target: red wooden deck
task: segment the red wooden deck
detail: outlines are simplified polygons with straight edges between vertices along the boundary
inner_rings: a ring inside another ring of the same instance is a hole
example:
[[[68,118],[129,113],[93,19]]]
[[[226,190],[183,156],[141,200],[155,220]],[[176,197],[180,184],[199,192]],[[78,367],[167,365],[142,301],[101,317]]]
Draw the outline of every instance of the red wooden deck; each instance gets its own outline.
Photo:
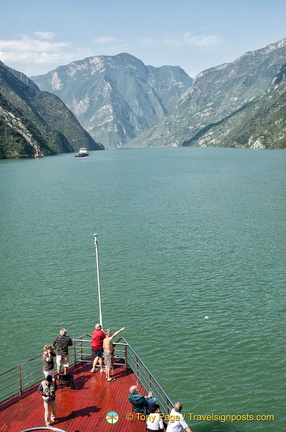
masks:
[[[122,366],[115,366],[114,377],[117,381],[107,382],[104,372],[90,373],[90,363],[79,363],[76,368],[71,366],[69,372],[74,378],[74,388],[59,385],[56,395],[56,416],[59,422],[53,426],[68,432],[92,432],[96,431],[107,432],[138,432],[145,431],[145,422],[138,420],[135,416],[132,421],[126,419],[126,415],[132,416],[131,404],[128,400],[129,388],[136,383],[136,378],[131,371]],[[37,392],[38,384],[23,393],[21,397],[18,395],[0,404],[0,432],[19,432],[25,429],[45,426],[43,401],[41,395]],[[113,411],[119,414],[119,421],[115,424],[109,424],[106,420],[106,413]]]

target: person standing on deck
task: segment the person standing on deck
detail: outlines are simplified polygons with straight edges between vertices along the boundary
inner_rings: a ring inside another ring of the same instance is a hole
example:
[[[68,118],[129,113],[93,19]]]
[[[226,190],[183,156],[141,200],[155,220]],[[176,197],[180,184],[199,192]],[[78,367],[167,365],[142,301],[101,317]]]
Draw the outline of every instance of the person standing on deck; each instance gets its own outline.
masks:
[[[104,340],[103,341],[104,359],[106,372],[106,377],[107,381],[115,381],[115,379],[111,377],[111,374],[113,374],[114,364],[113,365],[114,359],[114,347],[112,342],[113,338],[119,334],[119,333],[125,329],[126,328],[121,328],[121,329],[117,331],[112,335],[110,329],[106,330],[106,336]]]
[[[56,418],[56,410],[55,393],[57,388],[55,380],[53,379],[51,375],[48,375],[41,383],[38,388],[38,392],[42,395],[44,403],[45,415],[44,413],[45,419],[46,427],[50,427],[52,422],[53,423],[57,423],[58,421]]]
[[[148,417],[147,416],[146,427],[146,432],[153,432],[155,431],[164,432],[165,428],[160,409],[160,406],[157,404],[155,404],[150,411],[150,413]]]
[[[42,355],[43,371],[45,377],[47,377],[49,375],[51,375],[53,379],[54,377],[54,357],[56,356],[53,349],[53,346],[48,344],[44,346],[44,351]]]
[[[105,334],[102,330],[102,326],[99,323],[95,325],[95,329],[92,334],[91,347],[92,351],[94,355],[94,358],[92,367],[91,372],[96,372],[96,367],[98,360],[99,362],[100,368],[100,372],[104,372],[105,371],[103,367],[103,341],[105,338]]]
[[[182,405],[180,402],[176,402],[170,414],[170,419],[172,419],[172,421],[170,420],[167,427],[166,432],[184,432],[184,431],[188,432],[192,432],[191,430],[185,421],[183,416],[181,413],[182,409]]]
[[[57,373],[60,374],[61,365],[63,365],[64,369],[64,374],[67,375],[67,369],[69,366],[69,355],[68,348],[73,345],[72,339],[68,336],[66,335],[67,331],[66,329],[62,328],[60,331],[60,335],[56,338],[55,339],[53,343],[53,346],[57,348]]]

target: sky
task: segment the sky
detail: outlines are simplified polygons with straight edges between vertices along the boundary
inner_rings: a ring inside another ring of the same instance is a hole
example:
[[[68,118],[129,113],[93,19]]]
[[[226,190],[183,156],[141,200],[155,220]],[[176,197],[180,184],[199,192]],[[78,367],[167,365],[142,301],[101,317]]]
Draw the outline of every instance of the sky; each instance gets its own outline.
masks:
[[[111,0],[2,0],[0,8],[0,60],[7,65],[29,76],[44,74],[66,64],[92,56],[105,55],[111,56],[124,52],[128,53],[142,60],[144,64],[159,67],[164,65],[179,66],[193,78],[202,71],[221,64],[232,62],[248,51],[259,49],[286,37],[286,0],[280,0]]]

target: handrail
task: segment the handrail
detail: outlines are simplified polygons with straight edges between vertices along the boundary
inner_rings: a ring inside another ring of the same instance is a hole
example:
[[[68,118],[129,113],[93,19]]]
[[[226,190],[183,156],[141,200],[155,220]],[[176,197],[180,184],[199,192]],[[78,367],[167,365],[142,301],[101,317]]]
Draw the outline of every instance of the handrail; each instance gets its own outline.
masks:
[[[49,430],[57,432],[67,432],[65,431],[64,430],[53,427],[37,427],[35,428],[31,428],[20,431],[21,432],[40,431],[38,430]],[[76,432],[78,432],[77,430]]]
[[[160,406],[162,413],[169,414],[174,404],[160,385],[148,368],[128,342],[127,342],[122,335],[116,345],[122,345],[126,347],[126,366],[131,368],[137,379],[137,385],[142,386],[147,392],[151,391],[156,399],[156,401]],[[124,343],[120,343],[121,339]]]
[[[17,365],[12,367],[7,370],[0,373],[0,402],[3,402],[8,399],[18,394],[22,394],[24,390],[25,390],[40,382],[43,378],[43,374],[42,363],[37,359],[41,358],[42,354],[39,354],[22,362]],[[83,356],[79,356],[83,359],[79,360],[78,353],[75,353],[74,358],[70,355],[70,365],[74,364],[78,361],[85,361]],[[90,333],[86,333],[81,336],[73,340],[82,341],[86,337],[91,337]],[[90,347],[89,352],[85,357],[90,357]],[[30,372],[34,368],[37,370]],[[90,343],[90,339],[86,341]],[[9,389],[9,391],[4,391]]]
[[[147,392],[152,391],[162,411],[166,414],[170,412],[173,406],[172,402],[158,382],[145,364],[125,339],[123,336],[115,343],[115,354],[117,358],[123,360],[119,364],[131,369],[136,377],[137,385],[141,386]],[[18,394],[22,394],[25,390],[40,382],[43,378],[42,364],[36,361],[42,356],[40,354],[25,361],[5,371],[0,373],[0,377],[5,378],[0,381],[0,403]],[[70,352],[70,366],[75,365],[80,362],[91,362],[90,346],[91,336],[88,332],[73,340],[73,354]],[[37,368],[34,372],[30,373],[31,368]],[[12,388],[7,394],[3,392],[8,389]],[[30,379],[33,374],[35,377]],[[31,430],[38,430],[36,429],[28,429]],[[60,430],[54,428],[53,430]]]

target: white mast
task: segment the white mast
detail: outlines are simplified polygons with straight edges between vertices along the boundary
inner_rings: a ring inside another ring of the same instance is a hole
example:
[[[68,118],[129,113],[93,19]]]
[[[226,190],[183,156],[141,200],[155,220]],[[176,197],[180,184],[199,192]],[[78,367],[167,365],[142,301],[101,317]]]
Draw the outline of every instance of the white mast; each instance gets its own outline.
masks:
[[[100,323],[103,329],[102,314],[101,296],[100,281],[99,262],[98,253],[98,249],[97,234],[94,234],[94,243],[96,254],[96,265],[97,273],[98,291],[99,310]]]

